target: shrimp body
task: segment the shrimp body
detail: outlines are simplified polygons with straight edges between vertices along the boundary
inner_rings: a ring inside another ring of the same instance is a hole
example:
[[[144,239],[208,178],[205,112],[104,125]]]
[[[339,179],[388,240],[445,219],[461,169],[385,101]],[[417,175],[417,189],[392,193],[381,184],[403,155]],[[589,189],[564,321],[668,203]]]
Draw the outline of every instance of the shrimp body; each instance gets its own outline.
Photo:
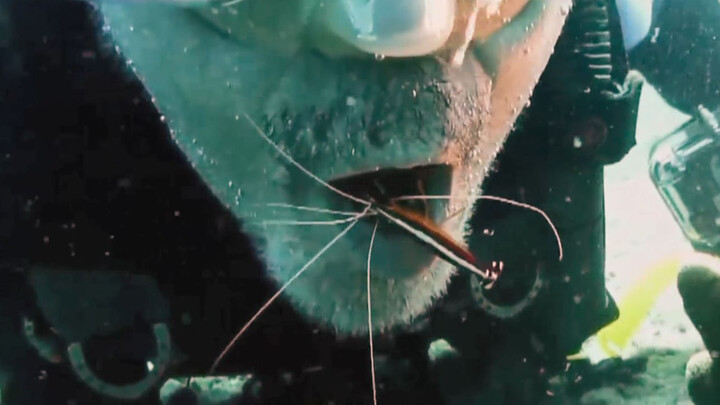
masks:
[[[391,203],[387,205],[375,204],[371,207],[372,211],[392,224],[400,227],[408,232],[418,240],[433,250],[436,255],[454,266],[468,270],[482,278],[487,284],[488,289],[495,281],[499,274],[493,271],[480,268],[474,255],[465,247],[457,242],[429,218],[403,208],[396,204]]]

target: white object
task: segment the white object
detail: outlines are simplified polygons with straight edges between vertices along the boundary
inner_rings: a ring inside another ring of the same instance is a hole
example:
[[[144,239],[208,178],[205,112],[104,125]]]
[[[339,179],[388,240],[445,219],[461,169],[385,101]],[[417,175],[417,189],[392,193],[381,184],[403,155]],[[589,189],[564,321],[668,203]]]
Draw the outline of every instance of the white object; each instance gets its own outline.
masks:
[[[652,16],[653,0],[616,0],[616,5],[619,12],[625,46],[626,50],[631,50],[641,42],[648,34],[651,26]]]
[[[345,41],[363,51],[381,56],[398,57],[408,57],[426,55],[442,47],[448,39],[452,31],[455,17],[456,0],[326,0],[323,20],[327,27]]]

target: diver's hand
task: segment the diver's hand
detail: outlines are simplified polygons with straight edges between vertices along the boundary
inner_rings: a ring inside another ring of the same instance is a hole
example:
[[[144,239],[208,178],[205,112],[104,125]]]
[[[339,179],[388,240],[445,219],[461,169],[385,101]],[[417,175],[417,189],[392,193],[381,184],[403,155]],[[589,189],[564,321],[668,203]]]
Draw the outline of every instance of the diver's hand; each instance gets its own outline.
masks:
[[[689,393],[695,405],[716,404],[720,403],[720,341],[720,257],[703,254],[694,254],[690,259],[686,260],[678,276],[678,288],[683,300],[685,311],[699,332],[707,349],[696,354],[688,361],[686,369],[686,377]]]

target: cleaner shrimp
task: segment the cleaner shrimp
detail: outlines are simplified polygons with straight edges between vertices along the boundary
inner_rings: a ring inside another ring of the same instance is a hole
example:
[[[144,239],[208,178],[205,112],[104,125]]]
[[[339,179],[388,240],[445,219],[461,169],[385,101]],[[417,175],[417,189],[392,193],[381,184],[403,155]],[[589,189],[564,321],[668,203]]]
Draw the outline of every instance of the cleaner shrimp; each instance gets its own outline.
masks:
[[[484,288],[491,288],[499,275],[498,269],[483,269],[478,266],[476,258],[466,247],[456,242],[433,221],[411,210],[400,206],[398,202],[408,200],[450,199],[450,196],[403,196],[380,202],[371,198],[364,199],[346,192],[323,180],[301,165],[269,137],[248,115],[244,116],[257,133],[289,163],[321,185],[341,196],[361,205],[363,209],[357,212],[338,211],[323,208],[300,206],[282,203],[270,203],[265,205],[280,208],[285,208],[332,215],[338,215],[345,218],[323,221],[294,221],[272,220],[262,221],[265,226],[281,225],[288,226],[336,226],[342,224],[348,224],[322,248],[269,298],[242,327],[217,357],[208,371],[208,375],[213,375],[221,362],[235,344],[264,312],[282,295],[284,291],[327,251],[362,220],[369,218],[376,218],[372,232],[367,259],[367,317],[371,375],[373,394],[373,404],[377,405],[377,386],[376,381],[373,336],[371,284],[371,265],[372,251],[379,223],[381,219],[402,229],[427,246],[440,258],[454,266],[471,272],[480,278]],[[540,283],[536,280],[532,290],[522,302],[509,307],[493,304],[487,299],[480,307],[492,315],[502,318],[513,316],[527,306],[537,294]],[[563,252],[560,237],[553,223],[544,211],[531,205],[500,197],[482,195],[473,197],[474,200],[485,199],[498,201],[534,211],[542,215],[548,223],[556,237],[559,251],[559,259],[562,260]]]

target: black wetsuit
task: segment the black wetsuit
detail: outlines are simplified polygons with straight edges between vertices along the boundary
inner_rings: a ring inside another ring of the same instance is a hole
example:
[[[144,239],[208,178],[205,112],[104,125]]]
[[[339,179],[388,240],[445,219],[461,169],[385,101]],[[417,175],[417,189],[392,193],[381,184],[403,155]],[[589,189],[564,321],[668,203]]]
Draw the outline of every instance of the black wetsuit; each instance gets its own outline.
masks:
[[[538,268],[545,274],[545,285],[535,304],[517,317],[509,320],[496,320],[466,302],[473,300],[469,276],[456,279],[446,307],[438,306],[440,313],[435,319],[438,335],[448,339],[467,356],[465,367],[472,369],[466,387],[479,375],[495,381],[499,392],[489,400],[493,403],[535,403],[547,376],[568,367],[565,357],[578,351],[582,342],[618,316],[617,308],[605,288],[605,236],[603,166],[618,161],[635,143],[635,127],[640,88],[637,78],[625,81],[628,69],[638,70],[671,106],[691,114],[698,104],[717,107],[720,94],[720,41],[720,4],[715,0],[656,0],[650,34],[628,54],[624,51],[618,19],[613,2],[577,0],[549,64],[533,95],[530,106],[524,113],[497,160],[496,167],[484,186],[484,193],[516,199],[544,208],[555,222],[565,243],[565,259],[559,264],[553,237],[537,214],[482,200],[472,221],[475,234],[469,241],[476,255],[491,260],[505,260],[504,272],[509,275],[509,282],[486,294],[501,303],[511,303],[521,298],[528,289]],[[627,85],[627,93],[619,97],[605,97],[602,81],[588,79],[588,74],[611,73],[613,82]],[[593,41],[612,43],[611,60],[602,57]],[[604,2],[607,6],[609,24],[602,23]],[[589,59],[581,57],[585,51],[598,53]],[[453,380],[450,390],[456,390],[463,384]],[[450,313],[443,308],[459,308]]]

